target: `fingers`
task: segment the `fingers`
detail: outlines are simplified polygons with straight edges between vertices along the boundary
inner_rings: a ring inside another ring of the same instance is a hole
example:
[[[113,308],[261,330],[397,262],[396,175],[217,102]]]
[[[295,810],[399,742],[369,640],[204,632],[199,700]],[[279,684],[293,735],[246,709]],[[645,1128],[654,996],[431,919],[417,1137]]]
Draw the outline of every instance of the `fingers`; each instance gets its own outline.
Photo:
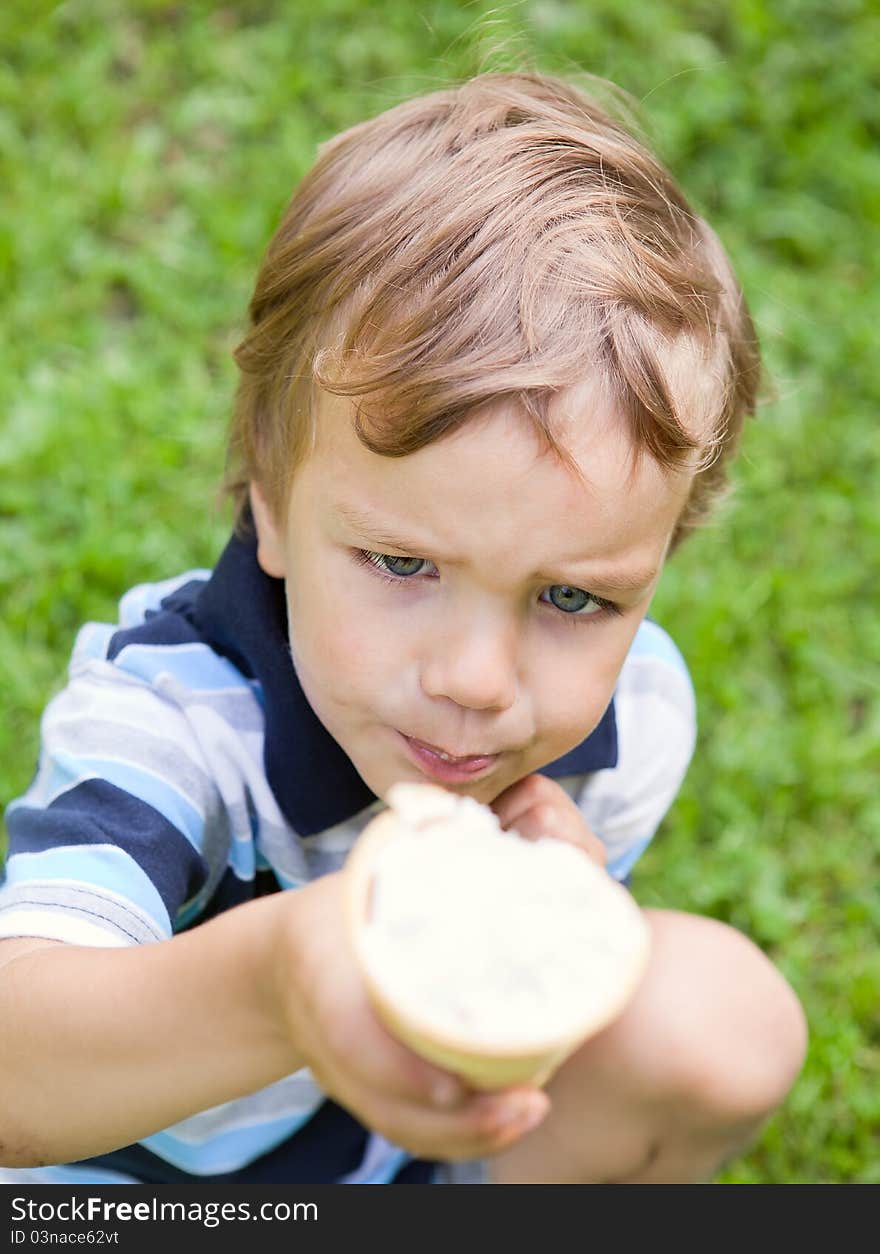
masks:
[[[501,1152],[539,1124],[546,1116],[550,1107],[549,1099],[541,1090],[526,1088],[490,1094],[471,1094],[457,1111],[440,1111],[415,1104],[390,1100],[386,1095],[377,1096],[360,1109],[368,1116],[369,1125],[393,1142],[420,1156],[457,1160],[485,1157]]]
[[[495,1093],[478,1093],[468,1087],[461,1079],[428,1063],[388,1033],[367,1005],[348,1026],[356,1026],[357,1049],[352,1048],[350,1035],[347,1050],[341,1052],[330,1033],[320,1059],[314,1060],[311,1068],[316,1082],[368,1126],[414,1154],[450,1160],[476,1158],[500,1152],[540,1123],[549,1109],[549,1099],[542,1090],[531,1087],[514,1088]]]
[[[554,781],[540,774],[532,774],[520,780],[500,794],[490,806],[505,829],[515,827],[522,835],[534,838],[549,833],[538,829],[535,815],[539,810],[541,820],[551,824],[557,811],[561,811],[561,819],[553,834],[563,829],[568,830],[577,822],[582,828],[586,825],[577,808],[562,788]],[[530,827],[529,832],[524,831],[523,827]]]
[[[427,1062],[388,1032],[376,1015],[360,985],[343,991],[348,1003],[345,1016],[328,1018],[321,1054],[312,1059],[311,1070],[318,1085],[356,1115],[363,1123],[414,1154],[451,1160],[477,1158],[502,1151],[543,1120],[550,1106],[544,1091],[531,1087],[512,1088],[498,1093],[476,1093],[458,1077]]]
[[[305,973],[306,961],[299,964],[303,1003],[296,1020],[297,1038],[314,1076],[333,1093],[348,1074],[359,1087],[388,1092],[394,1099],[453,1109],[465,1099],[468,1090],[460,1080],[419,1057],[385,1028],[374,1008],[354,956],[350,935],[342,922],[342,880],[327,876],[302,893],[318,891],[324,931],[309,930],[310,946],[305,952],[309,970]],[[331,926],[335,912],[337,928]]]
[[[524,778],[506,790],[493,802],[492,807],[504,829],[514,829],[527,840],[549,837],[570,843],[581,849],[602,866],[606,863],[606,853],[604,845],[590,830],[580,810],[560,785],[545,776],[534,774]]]
[[[322,1060],[340,1072],[333,1080],[337,1083],[347,1075],[365,1090],[386,1094],[395,1101],[452,1110],[461,1105],[470,1092],[459,1078],[423,1059],[387,1030],[371,1004],[366,989],[354,964],[340,964],[327,986],[315,1014],[324,1025],[324,1036],[320,1044]]]
[[[362,1082],[376,1092],[380,1092],[399,1102],[434,1108],[440,1111],[454,1111],[463,1105],[471,1094],[471,1090],[460,1078],[449,1072],[436,1067],[415,1053],[386,1030],[369,1007],[365,1014],[365,1030],[360,1039],[357,1062],[352,1058]]]
[[[550,1102],[546,1094],[538,1089],[520,1089],[497,1094],[474,1095],[460,1111],[448,1114],[432,1114],[423,1123],[421,1117],[410,1129],[401,1129],[403,1136],[412,1135],[425,1146],[422,1152],[453,1160],[487,1157],[500,1152],[514,1143],[542,1122],[549,1112]]]

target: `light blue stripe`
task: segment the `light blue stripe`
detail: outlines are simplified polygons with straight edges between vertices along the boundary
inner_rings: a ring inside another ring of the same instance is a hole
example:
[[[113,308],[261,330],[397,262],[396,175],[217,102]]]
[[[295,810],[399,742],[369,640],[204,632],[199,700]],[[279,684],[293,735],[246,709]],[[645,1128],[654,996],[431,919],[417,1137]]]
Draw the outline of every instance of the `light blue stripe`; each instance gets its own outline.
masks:
[[[12,854],[6,864],[6,882],[9,887],[22,887],[35,882],[54,882],[66,887],[73,882],[87,885],[97,891],[104,889],[151,919],[156,930],[161,934],[171,935],[171,922],[163,901],[152,882],[139,865],[128,853],[113,845],[89,845],[55,847],[46,851]]]
[[[205,820],[194,805],[165,779],[127,761],[87,756],[79,757],[67,751],[58,750],[53,754],[52,769],[37,791],[41,800],[47,805],[85,780],[96,779],[107,782],[151,806],[184,835],[197,851],[201,852]],[[27,794],[23,801],[36,800],[36,795]]]
[[[200,1144],[193,1145],[180,1139],[170,1130],[163,1131],[145,1139],[140,1143],[174,1166],[195,1175],[208,1175],[237,1170],[273,1149],[298,1131],[314,1115],[315,1107],[301,1114],[246,1127],[235,1128]]]
[[[231,663],[200,642],[182,644],[163,644],[147,645],[135,642],[120,650],[113,662],[122,669],[152,684],[161,674],[170,674],[189,690],[203,692],[228,691],[233,688],[251,691],[251,684]]]
[[[17,810],[44,810],[84,782],[94,779],[112,784],[149,805],[175,827],[199,854],[203,854],[204,836],[204,819],[192,804],[161,777],[124,762],[91,758],[79,758],[60,750],[54,754],[51,769],[40,775],[25,795],[9,804],[5,815],[7,824]],[[236,837],[231,843],[227,863],[239,879],[248,882],[254,879],[255,852],[253,843],[248,837]]]
[[[214,886],[209,883],[191,902],[185,904],[178,912],[174,924],[174,931],[178,932],[189,926],[192,922],[200,916],[208,900],[215,890]]]
[[[195,580],[205,581],[211,577],[211,571],[204,569],[195,569],[164,581],[135,585],[119,600],[119,609],[120,621],[124,628],[144,622],[147,611],[159,611],[163,600],[180,588]]]
[[[237,837],[231,842],[227,864],[239,880],[250,882],[255,878],[255,859],[253,842],[243,837]]]
[[[20,1187],[27,1187],[31,1185],[70,1184],[84,1185],[91,1184],[140,1184],[140,1181],[130,1176],[95,1166],[74,1164],[38,1168],[12,1169],[0,1168],[0,1185],[16,1185]]]
[[[304,886],[307,881],[300,879],[295,879],[288,876],[276,868],[271,867],[282,889],[288,890],[293,889],[298,889]]]
[[[377,1171],[363,1179],[345,1181],[348,1183],[369,1184],[386,1184],[391,1182],[394,1177],[402,1167],[412,1156],[405,1151],[399,1150],[388,1158]]]
[[[85,624],[80,630],[77,636],[72,655],[71,665],[89,659],[105,659],[110,641],[118,628],[107,624],[93,622]]]
[[[613,878],[619,881],[624,880],[651,842],[651,838],[646,838],[629,847],[626,852],[607,864],[606,869]]]
[[[0,1185],[18,1185],[22,1187],[39,1184],[140,1184],[139,1180],[119,1172],[84,1164],[80,1165],[64,1165],[30,1169],[0,1169]],[[364,1179],[341,1181],[345,1183],[372,1184],[388,1184],[412,1156],[404,1151],[397,1151],[385,1162],[380,1170]],[[142,1143],[156,1150],[153,1143],[165,1134],[159,1134]],[[191,1171],[193,1175],[214,1173]]]
[[[657,624],[649,620],[644,620],[638,630],[629,651],[628,657],[655,657],[668,664],[686,677],[690,683],[690,675],[685,661],[681,653],[667,632]]]

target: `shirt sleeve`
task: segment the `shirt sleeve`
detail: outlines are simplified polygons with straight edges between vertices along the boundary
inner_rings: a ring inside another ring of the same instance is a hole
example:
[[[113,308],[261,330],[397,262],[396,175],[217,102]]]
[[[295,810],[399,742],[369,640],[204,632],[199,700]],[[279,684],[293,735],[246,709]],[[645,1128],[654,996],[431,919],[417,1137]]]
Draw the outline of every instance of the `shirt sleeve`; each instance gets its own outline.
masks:
[[[576,800],[590,827],[607,847],[609,873],[623,881],[653,837],[677,794],[693,755],[696,739],[696,707],[694,691],[684,659],[668,633],[648,619],[640,627],[620,675],[614,696],[618,735],[618,766],[590,775]]]
[[[105,660],[93,657],[72,665],[68,686],[48,704],[42,720],[39,766],[29,790],[7,808],[8,854],[0,896],[0,937],[39,936],[77,944],[118,947],[168,938],[177,916],[187,902],[205,888],[209,870],[204,854],[207,832],[222,821],[222,806],[184,714],[151,685]]]

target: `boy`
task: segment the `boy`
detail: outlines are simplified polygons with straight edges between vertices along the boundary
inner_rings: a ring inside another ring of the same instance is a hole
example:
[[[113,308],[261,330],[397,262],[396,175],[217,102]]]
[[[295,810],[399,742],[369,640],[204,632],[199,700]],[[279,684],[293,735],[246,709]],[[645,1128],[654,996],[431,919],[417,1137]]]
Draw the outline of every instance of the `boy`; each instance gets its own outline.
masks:
[[[747,939],[710,920],[653,910],[654,953],[644,982],[622,1018],[576,1052],[546,1087],[480,1095],[419,1059],[383,1030],[370,1012],[343,933],[340,888],[346,851],[396,779],[430,780],[493,805],[505,826],[573,841],[624,879],[674,797],[694,746],[693,698],[683,661],[666,635],[644,619],[666,555],[704,514],[755,397],[759,361],[746,308],[720,247],[653,156],[577,89],[538,75],[487,75],[397,107],[331,141],[299,188],[269,248],[254,292],[232,433],[229,485],[238,505],[238,529],[216,568],[128,593],[117,626],[88,625],[78,638],[68,686],[46,709],[40,768],[29,792],[9,808],[10,853],[0,912],[0,1139],[6,1180],[172,1182],[207,1176],[229,1182],[684,1181],[705,1179],[747,1142],[788,1091],[804,1056],[804,1019],[789,987]]]

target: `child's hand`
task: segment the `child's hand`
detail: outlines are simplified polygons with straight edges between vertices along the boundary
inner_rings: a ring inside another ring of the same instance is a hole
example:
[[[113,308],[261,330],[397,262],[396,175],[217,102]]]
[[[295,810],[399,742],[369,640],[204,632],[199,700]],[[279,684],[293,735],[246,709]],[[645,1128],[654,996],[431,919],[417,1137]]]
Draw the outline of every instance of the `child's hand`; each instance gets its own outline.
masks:
[[[329,875],[289,895],[279,945],[278,988],[284,1001],[283,1012],[290,1038],[324,1092],[355,1115],[362,1123],[419,1157],[452,1160],[481,1158],[508,1147],[541,1121],[549,1109],[549,1098],[538,1088],[522,1087],[492,1094],[474,1092],[449,1073],[432,1066],[390,1035],[372,1010],[344,927],[343,872]]]
[[[603,867],[606,862],[606,851],[604,845],[590,830],[577,806],[559,784],[547,777],[539,774],[532,774],[522,779],[502,792],[491,805],[504,829],[513,828],[526,839],[533,840],[545,835],[576,845]]]

